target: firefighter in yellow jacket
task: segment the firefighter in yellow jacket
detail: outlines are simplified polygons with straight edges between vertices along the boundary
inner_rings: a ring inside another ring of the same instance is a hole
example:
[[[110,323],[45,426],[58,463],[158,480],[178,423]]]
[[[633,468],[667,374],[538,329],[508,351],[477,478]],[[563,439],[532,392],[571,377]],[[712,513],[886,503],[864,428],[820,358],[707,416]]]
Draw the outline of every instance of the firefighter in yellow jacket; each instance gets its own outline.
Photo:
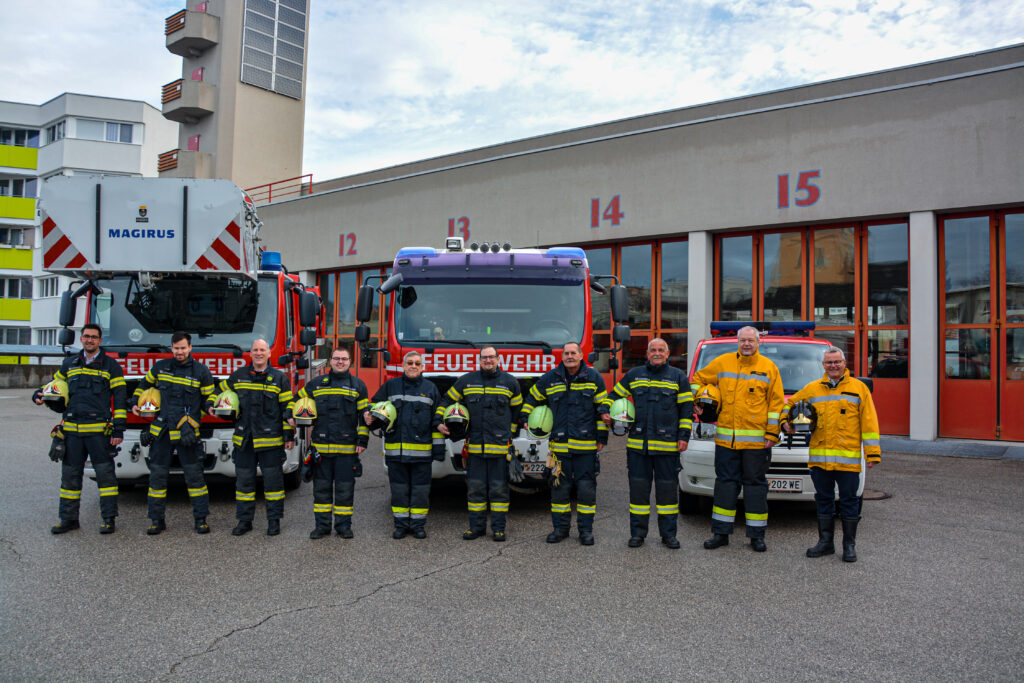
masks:
[[[723,354],[693,375],[691,387],[695,396],[704,385],[717,385],[722,397],[715,439],[715,483],[712,516],[712,537],[703,544],[707,550],[727,545],[734,526],[738,496],[742,484],[745,504],[746,534],[754,551],[763,552],[767,549],[764,538],[767,524],[767,473],[770,464],[772,446],[779,441],[779,422],[785,399],[778,368],[771,360],[759,354],[759,336],[756,328],[747,326],[740,329],[737,335],[738,349],[735,354]]]
[[[881,461],[878,420],[870,391],[864,383],[848,373],[844,351],[834,346],[825,351],[823,363],[825,373],[823,377],[808,384],[790,398],[783,411],[784,430],[791,432],[792,428],[788,421],[790,411],[798,402],[805,401],[812,407],[816,419],[809,446],[809,464],[818,510],[819,542],[806,552],[808,558],[834,554],[834,492],[838,485],[843,534],[843,561],[856,562],[855,542],[857,527],[860,517],[861,500],[857,493],[860,483],[862,446],[868,469]]]

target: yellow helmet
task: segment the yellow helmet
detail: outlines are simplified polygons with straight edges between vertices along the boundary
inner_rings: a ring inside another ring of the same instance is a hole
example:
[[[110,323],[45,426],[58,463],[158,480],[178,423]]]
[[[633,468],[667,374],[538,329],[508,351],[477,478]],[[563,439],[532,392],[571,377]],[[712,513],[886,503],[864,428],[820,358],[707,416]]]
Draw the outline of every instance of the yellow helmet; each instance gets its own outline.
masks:
[[[139,396],[137,403],[140,414],[147,417],[151,417],[156,415],[160,412],[161,399],[159,390],[152,387],[143,391]]]
[[[233,418],[238,414],[240,407],[240,402],[237,393],[229,389],[223,392],[216,397],[214,407],[214,412],[218,417],[227,418]]]
[[[696,398],[697,405],[701,407],[702,412],[699,417],[701,422],[706,423],[713,423],[717,421],[719,412],[721,407],[721,390],[715,385],[709,384],[702,387],[698,392]]]
[[[316,403],[311,397],[300,397],[294,404],[292,410],[292,417],[297,425],[311,425],[316,420],[317,416]]]
[[[54,401],[67,400],[69,391],[67,383],[64,380],[54,379],[43,387],[41,397],[45,401]]]

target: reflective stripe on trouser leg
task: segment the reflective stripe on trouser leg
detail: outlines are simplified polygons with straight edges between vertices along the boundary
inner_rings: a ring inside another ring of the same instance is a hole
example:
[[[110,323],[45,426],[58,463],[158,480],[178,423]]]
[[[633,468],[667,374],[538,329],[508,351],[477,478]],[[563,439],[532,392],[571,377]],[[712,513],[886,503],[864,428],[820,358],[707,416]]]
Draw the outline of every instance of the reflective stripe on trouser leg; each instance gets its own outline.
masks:
[[[678,503],[678,473],[680,469],[680,459],[678,453],[653,455],[654,465],[654,484],[659,532],[662,537],[671,537],[676,536],[679,510]]]
[[[147,515],[149,519],[157,520],[164,519],[165,515],[170,463],[172,458],[172,447],[167,430],[150,445],[148,463],[150,472],[149,477],[148,504]]]
[[[87,446],[96,476],[100,499],[100,511],[103,518],[115,518],[118,514],[118,488],[113,457],[116,453],[113,446],[109,445],[109,437],[101,436],[94,441],[91,439],[87,442]]]
[[[715,445],[715,470],[716,476],[714,492],[711,529],[712,533],[729,535],[733,533],[737,502],[741,483],[741,466],[740,451],[717,445]]]
[[[336,457],[323,457],[320,463],[314,466],[313,475],[314,502],[313,508],[316,527],[329,531],[333,523],[333,482]]]
[[[768,486],[766,475],[770,465],[770,449],[741,450],[742,479],[744,504],[746,520],[746,537],[764,539],[768,516],[767,498]]]
[[[596,452],[572,456],[572,463],[573,471],[577,492],[577,526],[580,531],[592,531],[594,516],[596,512],[596,476],[594,472],[596,461]]]
[[[571,512],[570,497],[573,481],[573,457],[568,454],[564,454],[559,457],[562,468],[562,480],[558,486],[550,486],[550,506],[553,529],[567,533],[571,523]]]
[[[263,475],[263,483],[267,517],[268,520],[279,520],[283,518],[285,492],[282,465],[285,459],[285,453],[283,447],[273,447],[275,448],[261,449],[257,450],[260,469]]]
[[[356,454],[340,454],[334,457],[333,481],[334,519],[335,528],[339,530],[351,527],[354,508],[354,491],[355,481],[353,469],[356,459]]]
[[[644,538],[648,535],[650,508],[650,494],[654,471],[653,457],[636,450],[627,449],[627,464],[629,491],[630,530],[631,536]]]
[[[387,458],[389,484],[391,493],[391,504],[394,520],[395,529],[410,529],[410,511],[412,494],[409,468],[407,464],[402,462],[397,458]]]
[[[193,516],[197,519],[209,516],[209,492],[205,481],[202,464],[202,459],[206,456],[201,443],[197,443],[194,447],[188,448],[178,445],[177,450],[192,507]]]
[[[499,532],[505,531],[510,498],[508,476],[508,467],[505,457],[499,458],[487,458],[487,484],[488,490],[487,494],[490,502],[491,520],[492,531]]]
[[[78,520],[82,490],[84,463],[86,458],[86,439],[91,438],[68,433],[65,438],[65,456],[61,463],[61,479],[59,497],[59,518],[63,521],[73,521]]]
[[[432,474],[432,460],[423,462],[410,463],[408,467],[410,474],[410,502],[410,528],[415,529],[424,527],[428,511]]]
[[[475,455],[468,455],[466,481],[467,487],[467,505],[470,530],[482,535],[486,530],[487,490],[486,478],[487,472],[486,462],[482,457]]]
[[[236,518],[240,521],[253,521],[255,510],[255,488],[257,456],[251,445],[251,441],[247,440],[244,445],[235,449],[234,460],[236,475]]]

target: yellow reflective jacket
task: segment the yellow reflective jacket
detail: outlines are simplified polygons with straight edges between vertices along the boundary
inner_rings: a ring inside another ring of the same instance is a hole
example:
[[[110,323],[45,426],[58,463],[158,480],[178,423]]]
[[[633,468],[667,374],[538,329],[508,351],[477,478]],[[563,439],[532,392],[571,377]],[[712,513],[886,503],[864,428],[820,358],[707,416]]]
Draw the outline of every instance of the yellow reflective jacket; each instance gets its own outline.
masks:
[[[783,412],[783,420],[787,417],[790,409],[797,401],[806,400],[814,406],[817,416],[817,423],[809,444],[809,466],[830,470],[860,472],[861,445],[868,461],[877,462],[881,460],[879,425],[871,394],[866,385],[846,371],[834,388],[827,376],[811,382],[789,398]]]
[[[780,414],[785,402],[783,388],[778,369],[774,362],[757,352],[750,356],[743,356],[738,352],[723,354],[695,373],[691,382],[691,389],[695,396],[704,385],[716,385],[723,396],[717,424],[715,444],[734,449],[763,449],[765,438],[778,444]]]

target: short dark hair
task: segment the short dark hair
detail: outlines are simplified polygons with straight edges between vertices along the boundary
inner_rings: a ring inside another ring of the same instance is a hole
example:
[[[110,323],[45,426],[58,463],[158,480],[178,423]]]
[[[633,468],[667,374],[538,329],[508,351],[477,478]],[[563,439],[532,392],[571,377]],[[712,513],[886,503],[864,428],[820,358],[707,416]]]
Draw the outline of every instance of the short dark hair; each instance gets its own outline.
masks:
[[[95,323],[87,323],[82,326],[81,331],[83,333],[89,329],[95,330],[101,339],[102,337],[102,330],[101,326]]]
[[[189,333],[178,331],[173,333],[171,340],[171,343],[174,344],[184,340],[191,346],[191,336]]]
[[[332,356],[339,351],[344,351],[348,356],[351,361],[352,356],[352,352],[347,346],[339,345],[332,350],[331,355]]]

